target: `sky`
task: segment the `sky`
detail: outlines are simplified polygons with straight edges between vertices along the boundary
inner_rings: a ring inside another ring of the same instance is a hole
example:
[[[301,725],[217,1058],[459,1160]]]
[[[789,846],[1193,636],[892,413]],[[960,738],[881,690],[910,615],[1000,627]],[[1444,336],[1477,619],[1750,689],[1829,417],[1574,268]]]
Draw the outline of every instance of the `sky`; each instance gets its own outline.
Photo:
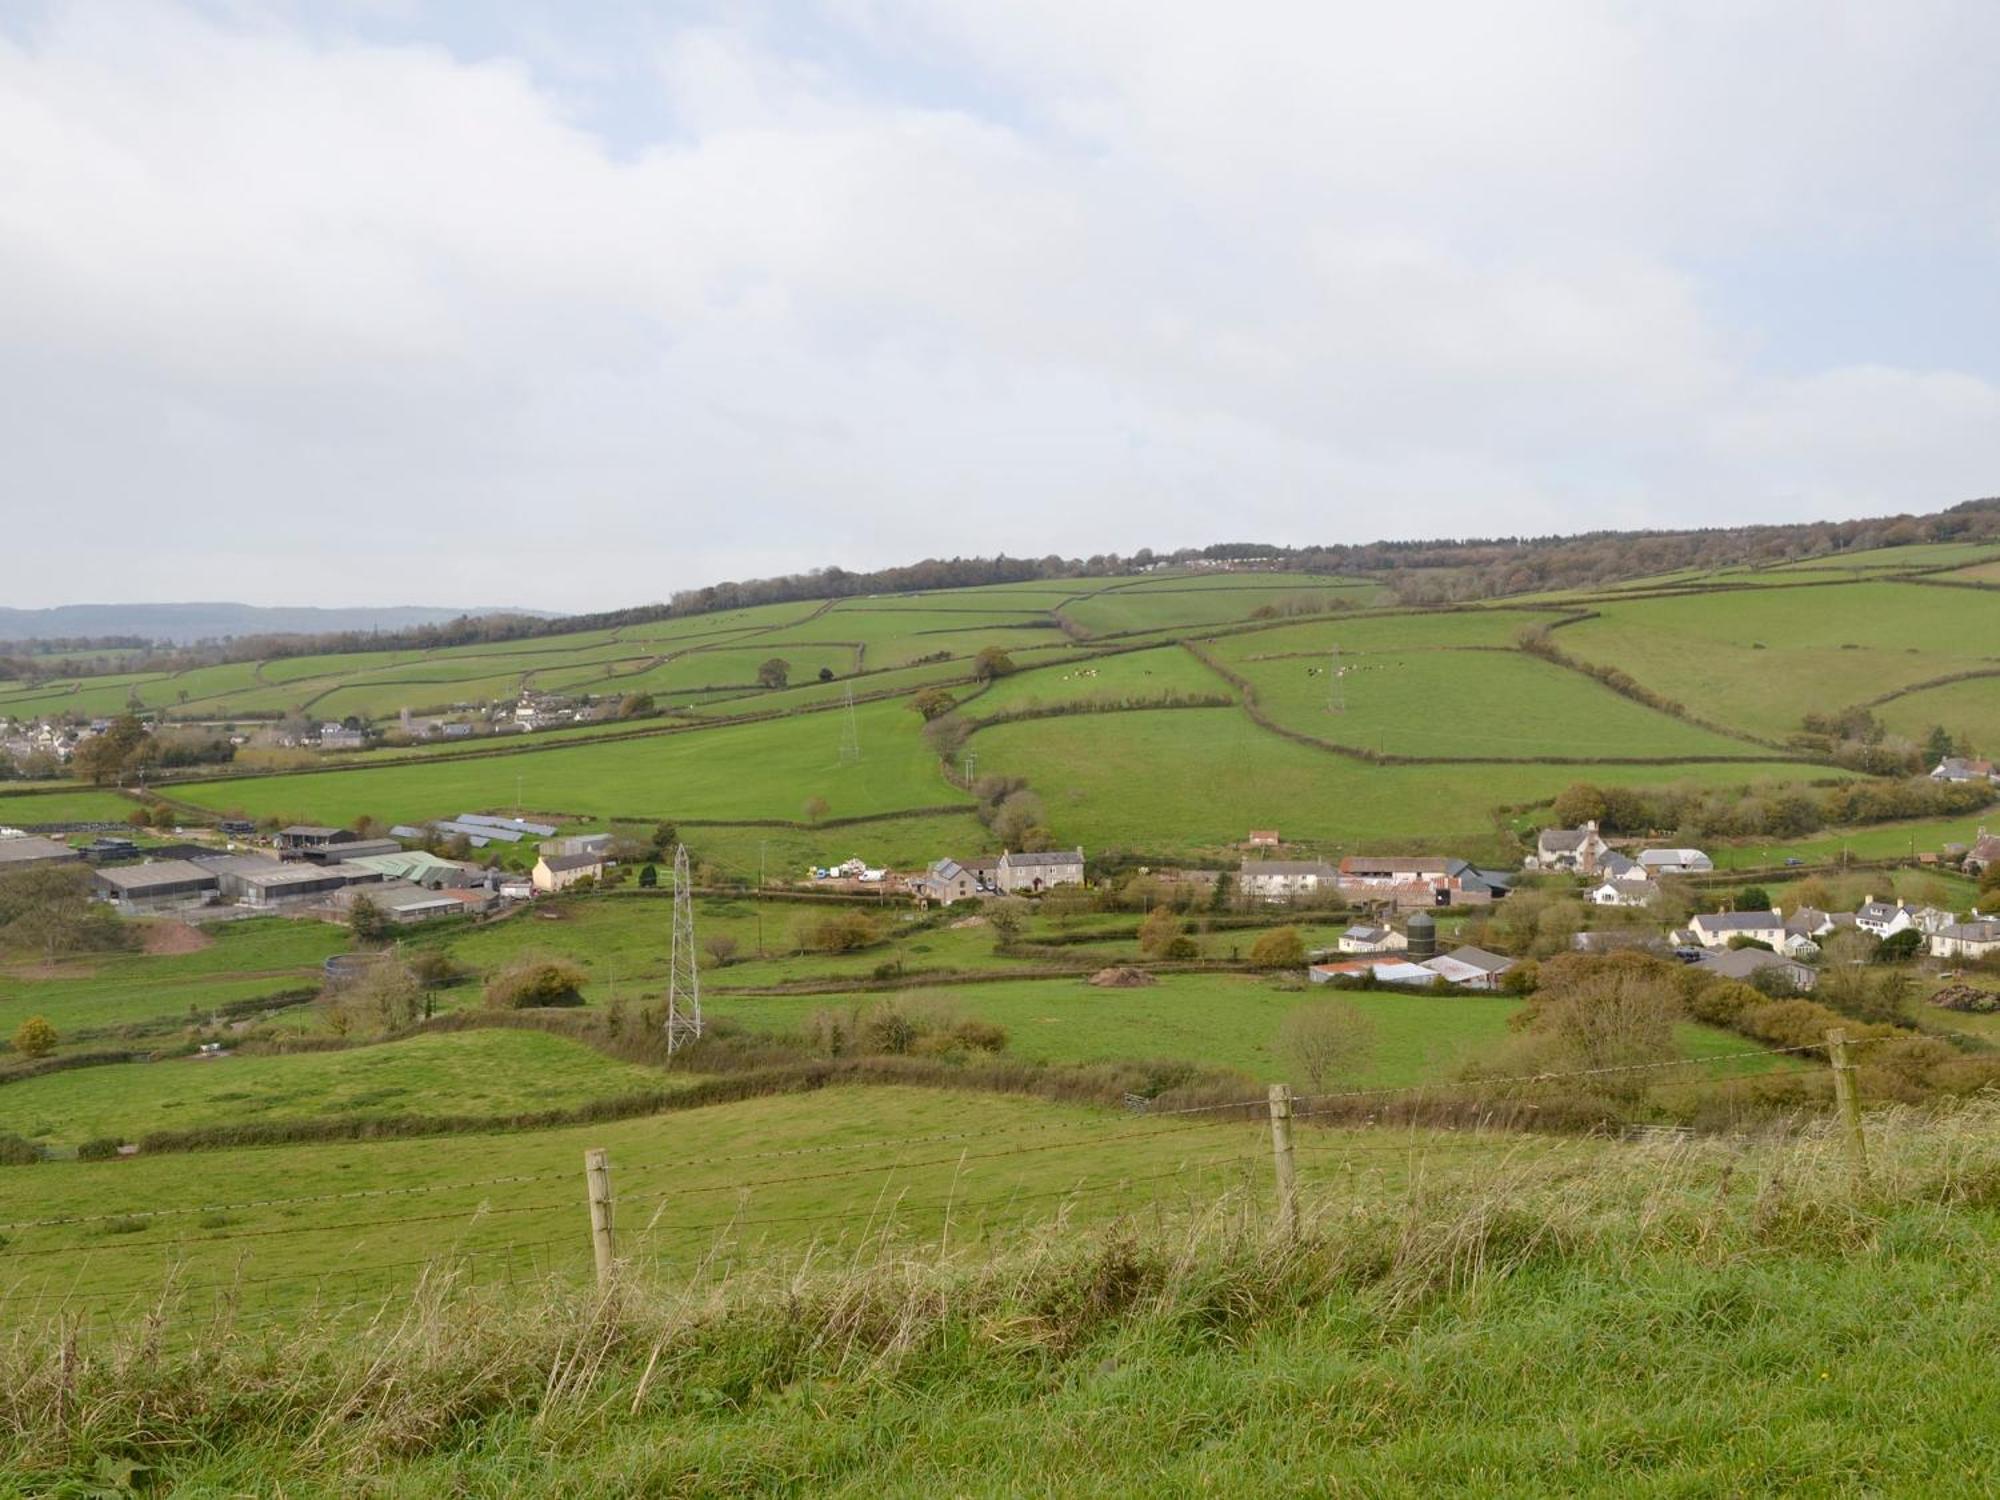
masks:
[[[1668,6],[1588,0],[1410,0],[1392,7],[1244,0],[813,0],[700,4],[515,0],[0,0],[0,604],[215,598],[319,604],[510,604],[569,611],[637,605],[717,579],[955,555],[1077,555],[1250,539],[1294,543],[1771,522],[1923,511],[2000,492],[2000,12],[1987,1],[1695,0]]]

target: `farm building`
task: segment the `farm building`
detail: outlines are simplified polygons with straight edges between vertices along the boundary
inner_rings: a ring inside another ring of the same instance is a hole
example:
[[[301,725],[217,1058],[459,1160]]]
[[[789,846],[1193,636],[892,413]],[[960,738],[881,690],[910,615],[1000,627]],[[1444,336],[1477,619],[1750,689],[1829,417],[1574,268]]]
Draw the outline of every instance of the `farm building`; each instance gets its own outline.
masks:
[[[1775,908],[1767,911],[1706,913],[1692,917],[1689,927],[1700,946],[1710,949],[1724,949],[1734,939],[1740,938],[1767,944],[1774,950],[1783,943],[1786,933],[1781,909]]]
[[[1281,847],[1280,831],[1273,829],[1252,829],[1245,842],[1245,847],[1256,849]]]
[[[1357,923],[1344,930],[1338,940],[1338,951],[1344,954],[1363,954],[1400,951],[1407,947],[1407,939],[1393,928],[1385,925]]]
[[[1338,878],[1336,869],[1323,861],[1246,861],[1239,868],[1239,888],[1246,898],[1275,902],[1292,900],[1336,889]]]
[[[1991,834],[1982,825],[1973,844],[1963,857],[1962,865],[1967,874],[1980,875],[1989,867],[2000,863],[2000,835]]]
[[[1601,857],[1596,873],[1599,877],[1625,884],[1634,884],[1649,881],[1651,877],[1646,867],[1637,861],[1615,850],[1609,850]]]
[[[2000,918],[1987,917],[1950,925],[1931,935],[1929,939],[1930,952],[1934,957],[1971,960],[1978,960],[2000,956]]]
[[[585,853],[608,856],[615,837],[609,832],[574,835],[544,839],[540,846],[540,853],[545,854],[568,855]]]
[[[1817,972],[1806,964],[1776,952],[1759,949],[1741,949],[1704,953],[1697,962],[1702,970],[1747,983],[1761,976],[1774,975],[1787,981],[1797,990],[1811,990],[1817,982]]]
[[[995,866],[993,883],[1003,892],[1013,894],[1036,893],[1062,885],[1083,885],[1085,876],[1084,850],[1077,848],[1072,850],[1033,852],[1004,852]]]
[[[1709,872],[1714,869],[1712,859],[1701,850],[1689,848],[1655,848],[1638,851],[1637,859],[1639,864],[1652,876],[1678,875]]]
[[[392,855],[402,852],[402,844],[394,838],[357,838],[347,842],[322,846],[303,851],[304,858],[309,862],[324,863],[337,860],[348,861],[364,856]]]
[[[1453,861],[1440,856],[1347,856],[1339,862],[1338,873],[1342,887],[1364,891],[1370,888],[1385,888],[1408,883],[1441,883],[1451,878]]]
[[[536,890],[545,894],[558,892],[586,880],[594,880],[602,876],[605,866],[602,856],[592,853],[564,854],[551,855],[542,853],[531,873],[531,882]]]
[[[65,844],[31,835],[0,838],[0,873],[8,873],[38,866],[81,861],[79,854]]]
[[[1426,962],[1424,966],[1453,985],[1473,989],[1493,989],[1498,987],[1501,976],[1514,966],[1516,960],[1472,946],[1461,946]]]
[[[460,824],[469,825],[510,832],[518,836],[551,837],[559,831],[555,826],[523,819],[473,813],[460,813],[454,821]]]
[[[463,836],[474,848],[482,848],[491,843],[515,844],[521,842],[526,835],[519,831],[466,821],[461,819],[439,821],[432,826],[436,833],[448,836]]]
[[[125,915],[131,915],[205,905],[221,894],[217,874],[187,860],[166,860],[98,869],[91,878],[95,892]]]
[[[275,839],[276,845],[281,851],[296,852],[327,847],[331,845],[357,841],[360,836],[349,830],[317,825],[292,825],[279,830]]]
[[[249,907],[270,908],[322,898],[348,885],[380,883],[383,876],[374,870],[337,863],[326,865],[280,862],[253,854],[206,858],[197,863],[215,874],[223,897]]]
[[[327,904],[343,920],[351,919],[355,903],[364,899],[370,902],[391,921],[401,925],[466,914],[468,907],[452,894],[429,891],[415,885],[402,882],[384,882],[376,885],[350,886],[333,893]]]
[[[1670,945],[1657,933],[1643,928],[1623,927],[1579,932],[1571,936],[1572,951],[1595,954],[1636,951],[1666,956],[1672,951]]]
[[[391,853],[365,854],[352,857],[350,863],[379,872],[385,880],[405,881],[432,890],[465,887],[484,882],[484,872],[470,865],[445,859],[422,850],[398,851]]]

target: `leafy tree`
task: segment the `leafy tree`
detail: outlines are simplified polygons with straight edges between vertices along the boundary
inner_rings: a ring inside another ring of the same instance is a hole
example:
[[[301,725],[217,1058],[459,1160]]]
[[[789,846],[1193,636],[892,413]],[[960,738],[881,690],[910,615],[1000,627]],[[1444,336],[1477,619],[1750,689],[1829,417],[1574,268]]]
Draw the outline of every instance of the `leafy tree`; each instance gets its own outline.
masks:
[[[506,1009],[582,1005],[581,988],[588,980],[585,972],[570,960],[528,952],[487,980],[483,1002],[490,1007]]]
[[[816,794],[806,799],[803,808],[804,814],[808,822],[817,824],[826,816],[830,809],[829,802],[822,796]]]
[[[630,718],[650,714],[656,711],[656,701],[651,693],[642,693],[626,694],[620,701],[617,712],[619,718]]]
[[[679,841],[677,826],[669,821],[662,821],[656,824],[650,839],[649,847],[654,858],[663,860],[671,859],[672,853]]]
[[[12,1039],[12,1046],[17,1053],[30,1058],[40,1058],[50,1053],[58,1043],[59,1037],[54,1027],[43,1016],[32,1016],[23,1020],[14,1033]]]
[[[739,949],[739,942],[733,935],[723,932],[716,932],[708,935],[703,942],[703,946],[715,967],[725,967],[732,961]]]
[[[1185,932],[1185,922],[1175,911],[1163,906],[1152,911],[1141,924],[1138,939],[1141,952],[1150,957],[1158,958],[1165,957],[1169,948]]]
[[[144,807],[137,807],[127,814],[125,821],[128,825],[138,829],[145,829],[151,826],[152,816],[150,810]]]
[[[1750,886],[1739,890],[1733,898],[1732,909],[1737,912],[1763,912],[1773,909],[1773,904],[1768,891],[1760,886]]]
[[[354,937],[360,942],[374,944],[385,942],[393,935],[395,927],[393,919],[373,900],[364,894],[356,896],[349,909],[349,924]]]
[[[930,687],[922,690],[912,696],[909,706],[927,722],[934,720],[956,707],[956,701],[948,691],[941,687]]]
[[[978,679],[988,681],[1013,673],[1017,668],[1009,655],[999,646],[987,646],[977,653],[974,662],[974,674]]]
[[[1874,962],[1884,964],[1908,961],[1918,956],[1923,950],[1925,941],[1924,934],[1916,928],[1907,928],[1883,939],[1876,948],[1873,957]]]
[[[1365,1071],[1374,1054],[1376,1038],[1374,1022],[1351,1001],[1329,999],[1306,1002],[1294,1008],[1279,1026],[1279,1050],[1315,1093],[1323,1092],[1328,1084],[1348,1080]]]
[[[756,675],[759,685],[768,688],[782,688],[787,685],[791,668],[790,663],[782,658],[774,657],[766,660],[758,667]]]
[[[1589,783],[1574,783],[1557,795],[1552,806],[1552,814],[1555,825],[1562,827],[1577,827],[1588,821],[1605,822],[1608,809],[1606,792],[1601,788]]]
[[[149,736],[145,727],[134,714],[127,713],[112,721],[105,731],[86,740],[78,747],[73,757],[74,768],[94,783],[101,785],[121,781],[126,774],[148,761]]]
[[[832,681],[835,677],[833,670],[829,667],[822,666],[819,670],[817,675],[819,681],[823,683]]]
[[[1269,930],[1260,935],[1251,948],[1249,961],[1255,968],[1272,970],[1300,968],[1305,962],[1305,948],[1302,936],[1296,927],[1284,926]]]
[[[1954,742],[1950,734],[1941,724],[1932,728],[1925,742],[1924,752],[1927,759],[1934,765],[1955,754]]]
[[[647,862],[640,871],[637,883],[641,889],[653,889],[657,888],[659,880],[658,870],[655,864]]]
[[[990,902],[984,910],[988,921],[1001,944],[1011,944],[1019,938],[1024,930],[1031,910],[1029,904],[1022,897],[1006,896]]]
[[[108,950],[131,946],[131,933],[110,909],[89,899],[89,873],[74,866],[52,865],[23,870],[0,879],[0,932],[13,942],[40,950],[48,966],[64,953]]]

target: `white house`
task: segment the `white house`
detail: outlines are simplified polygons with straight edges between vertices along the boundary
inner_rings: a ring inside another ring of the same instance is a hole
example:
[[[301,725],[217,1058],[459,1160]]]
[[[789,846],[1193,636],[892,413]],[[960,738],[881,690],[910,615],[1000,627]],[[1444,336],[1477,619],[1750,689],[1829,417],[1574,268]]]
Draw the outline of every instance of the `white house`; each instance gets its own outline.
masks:
[[[1787,935],[1781,909],[1774,908],[1766,911],[1709,913],[1697,915],[1690,920],[1689,929],[1703,948],[1724,950],[1733,939],[1740,938],[1767,944],[1775,951],[1784,941]]]
[[[1957,783],[1986,782],[2000,782],[2000,774],[1991,760],[1952,756],[1944,758],[1929,775],[1934,781]]]
[[[1562,870],[1593,874],[1610,848],[1600,835],[1598,825],[1593,819],[1574,829],[1543,829],[1538,837],[1536,851],[1527,862],[1531,869]]]
[[[1790,932],[1779,949],[1786,957],[1800,961],[1807,961],[1818,958],[1822,951],[1821,946],[1813,938],[1797,932]]]
[[[1597,874],[1606,879],[1624,884],[1637,884],[1647,882],[1652,878],[1645,866],[1615,850],[1608,850],[1600,859]]]
[[[1639,864],[1653,876],[1676,875],[1713,871],[1713,861],[1701,850],[1689,848],[1654,848],[1640,851],[1637,857]]]
[[[572,854],[541,854],[531,872],[530,880],[535,890],[547,894],[564,890],[584,880],[602,877],[605,862],[601,855],[588,851]]]
[[[1870,894],[1857,909],[1855,915],[1856,927],[1879,939],[1884,939],[1917,925],[1918,909],[1901,902],[1879,902]]]
[[[1963,859],[1962,866],[1967,873],[1977,876],[1990,866],[2000,862],[2000,835],[1989,833],[1983,825],[1978,831],[1977,838]]]
[[[1407,948],[1407,938],[1390,926],[1358,923],[1346,929],[1338,940],[1338,951],[1344,954],[1367,954],[1402,951]]]
[[[1631,881],[1608,878],[1587,892],[1585,899],[1596,905],[1610,907],[1638,907],[1650,904],[1659,894],[1658,887],[1648,880]]]
[[[1246,861],[1241,864],[1239,872],[1239,888],[1245,897],[1275,902],[1292,900],[1335,888],[1338,877],[1333,867],[1321,861]]]
[[[1963,923],[1955,923],[1930,936],[1929,947],[1933,957],[1977,960],[2000,955],[2000,918],[1975,916],[1974,920]]]

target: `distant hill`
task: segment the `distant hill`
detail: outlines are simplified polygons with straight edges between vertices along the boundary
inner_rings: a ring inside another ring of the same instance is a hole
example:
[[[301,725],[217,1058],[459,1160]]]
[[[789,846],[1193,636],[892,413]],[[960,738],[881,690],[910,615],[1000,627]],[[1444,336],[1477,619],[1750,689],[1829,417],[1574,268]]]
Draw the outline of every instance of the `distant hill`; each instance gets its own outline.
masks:
[[[441,623],[469,615],[507,614],[547,617],[546,612],[507,607],[456,608],[418,605],[365,607],[254,606],[232,602],[191,602],[132,604],[80,604],[38,609],[0,608],[0,641],[119,637],[137,637],[149,642],[187,643],[255,635],[320,634],[344,631],[388,631]]]

